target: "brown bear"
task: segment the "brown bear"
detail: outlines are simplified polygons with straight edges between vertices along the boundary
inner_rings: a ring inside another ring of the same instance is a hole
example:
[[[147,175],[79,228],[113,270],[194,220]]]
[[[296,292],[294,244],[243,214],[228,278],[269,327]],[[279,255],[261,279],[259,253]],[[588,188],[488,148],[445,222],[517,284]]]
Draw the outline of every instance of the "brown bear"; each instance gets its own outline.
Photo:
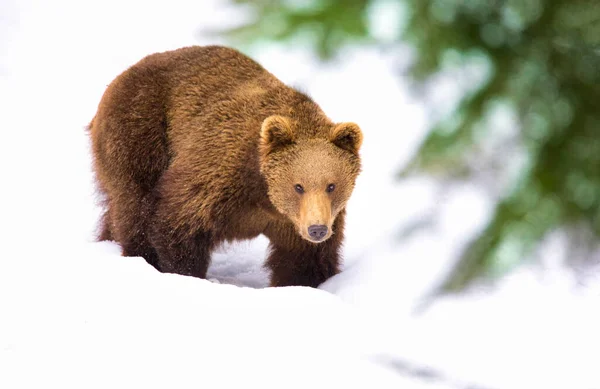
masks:
[[[89,126],[97,185],[105,207],[99,240],[116,240],[121,246],[123,256],[140,256],[160,271],[205,278],[212,250],[221,243],[250,238],[263,234],[271,241],[266,264],[272,273],[271,286],[303,285],[315,287],[338,272],[343,235],[345,207],[352,192],[361,167],[359,153],[363,135],[355,123],[333,123],[310,97],[284,84],[256,62],[234,49],[218,46],[194,46],[147,56],[121,74],[109,85]]]

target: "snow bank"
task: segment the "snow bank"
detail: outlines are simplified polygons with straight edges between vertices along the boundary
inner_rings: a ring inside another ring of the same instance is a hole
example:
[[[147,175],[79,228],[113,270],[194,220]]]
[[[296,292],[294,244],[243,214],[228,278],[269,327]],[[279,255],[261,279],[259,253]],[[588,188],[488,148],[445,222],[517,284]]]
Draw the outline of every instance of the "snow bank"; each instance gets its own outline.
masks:
[[[97,243],[53,253],[53,261],[37,262],[35,272],[18,265],[2,276],[2,330],[0,334],[0,362],[3,372],[0,376],[0,388],[56,387],[74,388],[87,387],[259,387],[268,388],[291,387],[334,387],[356,384],[360,386],[390,387],[399,383],[395,374],[371,361],[377,352],[362,335],[365,329],[360,316],[348,305],[329,293],[309,288],[252,289],[218,284],[183,276],[160,274],[139,258],[121,258],[114,243]]]

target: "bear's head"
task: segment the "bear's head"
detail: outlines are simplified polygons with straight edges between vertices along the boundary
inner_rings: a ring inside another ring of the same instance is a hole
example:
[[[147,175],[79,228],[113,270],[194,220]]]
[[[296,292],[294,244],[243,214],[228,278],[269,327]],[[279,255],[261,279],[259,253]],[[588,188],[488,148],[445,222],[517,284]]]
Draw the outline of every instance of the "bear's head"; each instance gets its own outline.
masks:
[[[323,242],[332,235],[332,227],[336,217],[345,207],[353,190],[361,165],[358,151],[362,142],[362,134],[360,128],[354,123],[333,124],[317,131],[305,131],[300,124],[285,116],[275,115],[265,119],[262,124],[260,136],[260,169],[267,183],[269,199],[276,209],[292,221],[301,237],[313,243]],[[321,135],[306,135],[314,133]]]

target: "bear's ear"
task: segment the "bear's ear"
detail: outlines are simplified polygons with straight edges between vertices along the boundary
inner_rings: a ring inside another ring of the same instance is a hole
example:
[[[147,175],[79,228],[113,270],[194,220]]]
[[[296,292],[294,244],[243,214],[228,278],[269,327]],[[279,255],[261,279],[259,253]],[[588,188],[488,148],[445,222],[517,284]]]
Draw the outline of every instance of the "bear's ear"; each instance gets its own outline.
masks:
[[[272,152],[294,143],[294,134],[292,130],[290,120],[284,116],[276,115],[268,117],[263,121],[260,133],[260,149],[264,156]]]
[[[363,135],[358,125],[351,122],[345,122],[337,125],[333,128],[330,134],[330,141],[337,146],[354,154],[357,155],[363,140]]]

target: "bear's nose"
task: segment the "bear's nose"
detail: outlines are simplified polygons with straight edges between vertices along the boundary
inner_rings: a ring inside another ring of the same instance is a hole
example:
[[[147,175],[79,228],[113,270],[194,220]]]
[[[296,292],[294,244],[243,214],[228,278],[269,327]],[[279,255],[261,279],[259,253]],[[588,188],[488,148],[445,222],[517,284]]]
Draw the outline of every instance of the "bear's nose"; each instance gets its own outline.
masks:
[[[328,227],[325,225],[312,225],[308,227],[308,232],[310,237],[314,240],[320,240],[324,238],[328,231]]]

